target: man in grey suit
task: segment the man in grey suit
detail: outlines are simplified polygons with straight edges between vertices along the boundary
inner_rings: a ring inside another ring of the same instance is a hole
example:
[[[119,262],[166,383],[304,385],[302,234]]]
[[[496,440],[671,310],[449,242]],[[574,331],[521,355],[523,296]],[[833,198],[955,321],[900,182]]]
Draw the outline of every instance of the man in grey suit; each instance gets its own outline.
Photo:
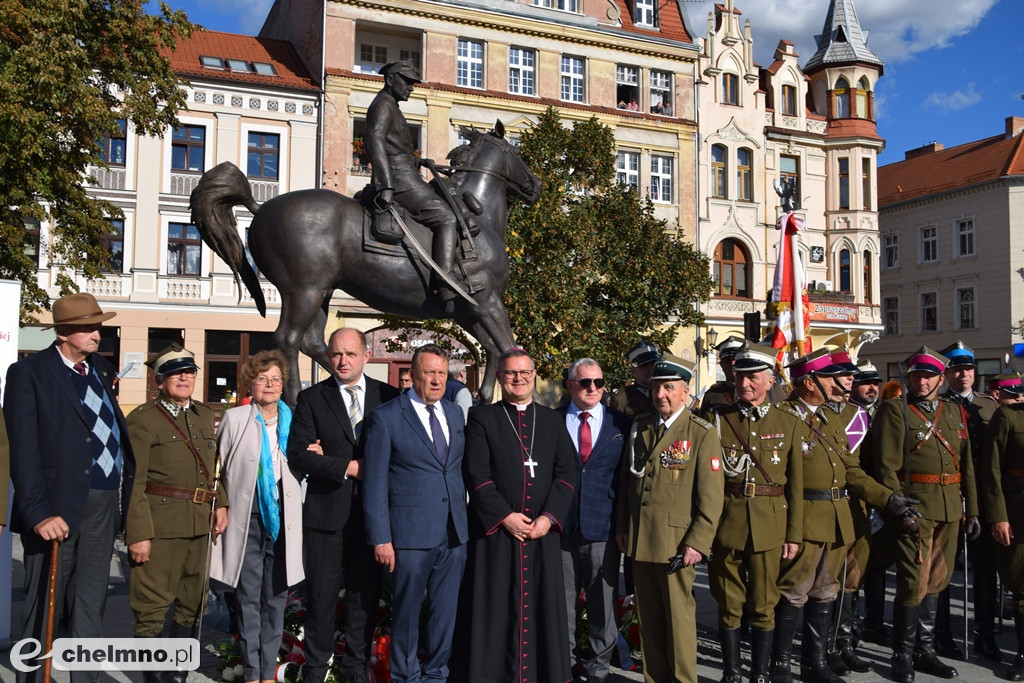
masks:
[[[392,573],[394,589],[391,656],[391,679],[397,683],[420,681],[446,681],[459,589],[466,562],[467,521],[466,492],[461,471],[465,440],[462,411],[455,403],[442,399],[446,387],[448,360],[442,348],[429,343],[417,349],[411,362],[412,388],[398,399],[383,405],[369,414],[365,429],[365,469],[363,502],[369,543],[374,546],[375,559]],[[419,619],[425,592],[429,599],[423,665],[418,661]]]

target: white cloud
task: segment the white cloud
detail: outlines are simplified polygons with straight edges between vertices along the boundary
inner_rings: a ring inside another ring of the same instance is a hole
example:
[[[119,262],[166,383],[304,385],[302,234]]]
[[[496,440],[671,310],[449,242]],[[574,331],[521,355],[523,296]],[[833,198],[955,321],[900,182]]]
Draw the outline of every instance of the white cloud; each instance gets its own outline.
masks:
[[[950,93],[945,93],[939,92],[933,93],[921,103],[923,107],[937,109],[942,112],[958,111],[974,105],[983,98],[975,89],[974,83],[969,83],[966,90],[957,90]]]
[[[862,29],[869,32],[868,45],[876,55],[888,64],[904,61],[923,51],[944,47],[956,38],[973,30],[998,0],[944,0],[940,3],[930,0],[855,0],[855,7]],[[822,29],[830,0],[737,0],[736,5],[743,14],[742,21],[750,19],[755,45],[755,57],[763,65],[770,64],[779,39],[786,39],[794,42],[802,65],[816,50],[814,38]],[[707,34],[707,17],[714,3],[706,1],[685,3],[695,33],[702,38]]]

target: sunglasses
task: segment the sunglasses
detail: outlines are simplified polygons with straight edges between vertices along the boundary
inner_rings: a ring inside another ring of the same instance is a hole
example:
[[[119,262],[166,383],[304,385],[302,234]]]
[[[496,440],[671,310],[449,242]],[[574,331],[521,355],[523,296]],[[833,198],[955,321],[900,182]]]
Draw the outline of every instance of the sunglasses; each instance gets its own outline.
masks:
[[[582,389],[589,390],[593,386],[600,390],[605,386],[605,382],[603,378],[586,378],[574,380]]]

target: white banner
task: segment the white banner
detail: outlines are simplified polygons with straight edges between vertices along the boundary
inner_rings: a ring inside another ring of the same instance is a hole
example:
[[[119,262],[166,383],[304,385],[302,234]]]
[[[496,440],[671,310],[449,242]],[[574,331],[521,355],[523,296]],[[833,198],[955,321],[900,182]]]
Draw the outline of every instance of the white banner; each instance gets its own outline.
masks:
[[[19,336],[20,291],[21,285],[19,281],[0,280],[0,406],[3,402],[3,393],[6,389],[7,368],[17,360]],[[7,644],[11,638],[12,552],[11,533],[6,528],[0,537],[0,644]],[[8,481],[1,481],[0,485],[9,487]],[[10,521],[10,506],[6,518]],[[8,507],[12,497],[8,496]]]

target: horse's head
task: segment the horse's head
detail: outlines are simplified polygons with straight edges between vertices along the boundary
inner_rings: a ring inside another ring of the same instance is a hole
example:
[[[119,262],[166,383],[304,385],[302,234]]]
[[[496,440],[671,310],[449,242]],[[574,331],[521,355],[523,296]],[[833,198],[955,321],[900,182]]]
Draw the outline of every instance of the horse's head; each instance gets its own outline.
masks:
[[[457,172],[480,172],[499,178],[513,192],[529,204],[536,202],[540,195],[542,182],[527,166],[518,149],[505,138],[505,128],[499,119],[493,130],[486,132],[463,126],[459,132],[470,141],[468,145],[464,145],[451,151],[448,156]]]

